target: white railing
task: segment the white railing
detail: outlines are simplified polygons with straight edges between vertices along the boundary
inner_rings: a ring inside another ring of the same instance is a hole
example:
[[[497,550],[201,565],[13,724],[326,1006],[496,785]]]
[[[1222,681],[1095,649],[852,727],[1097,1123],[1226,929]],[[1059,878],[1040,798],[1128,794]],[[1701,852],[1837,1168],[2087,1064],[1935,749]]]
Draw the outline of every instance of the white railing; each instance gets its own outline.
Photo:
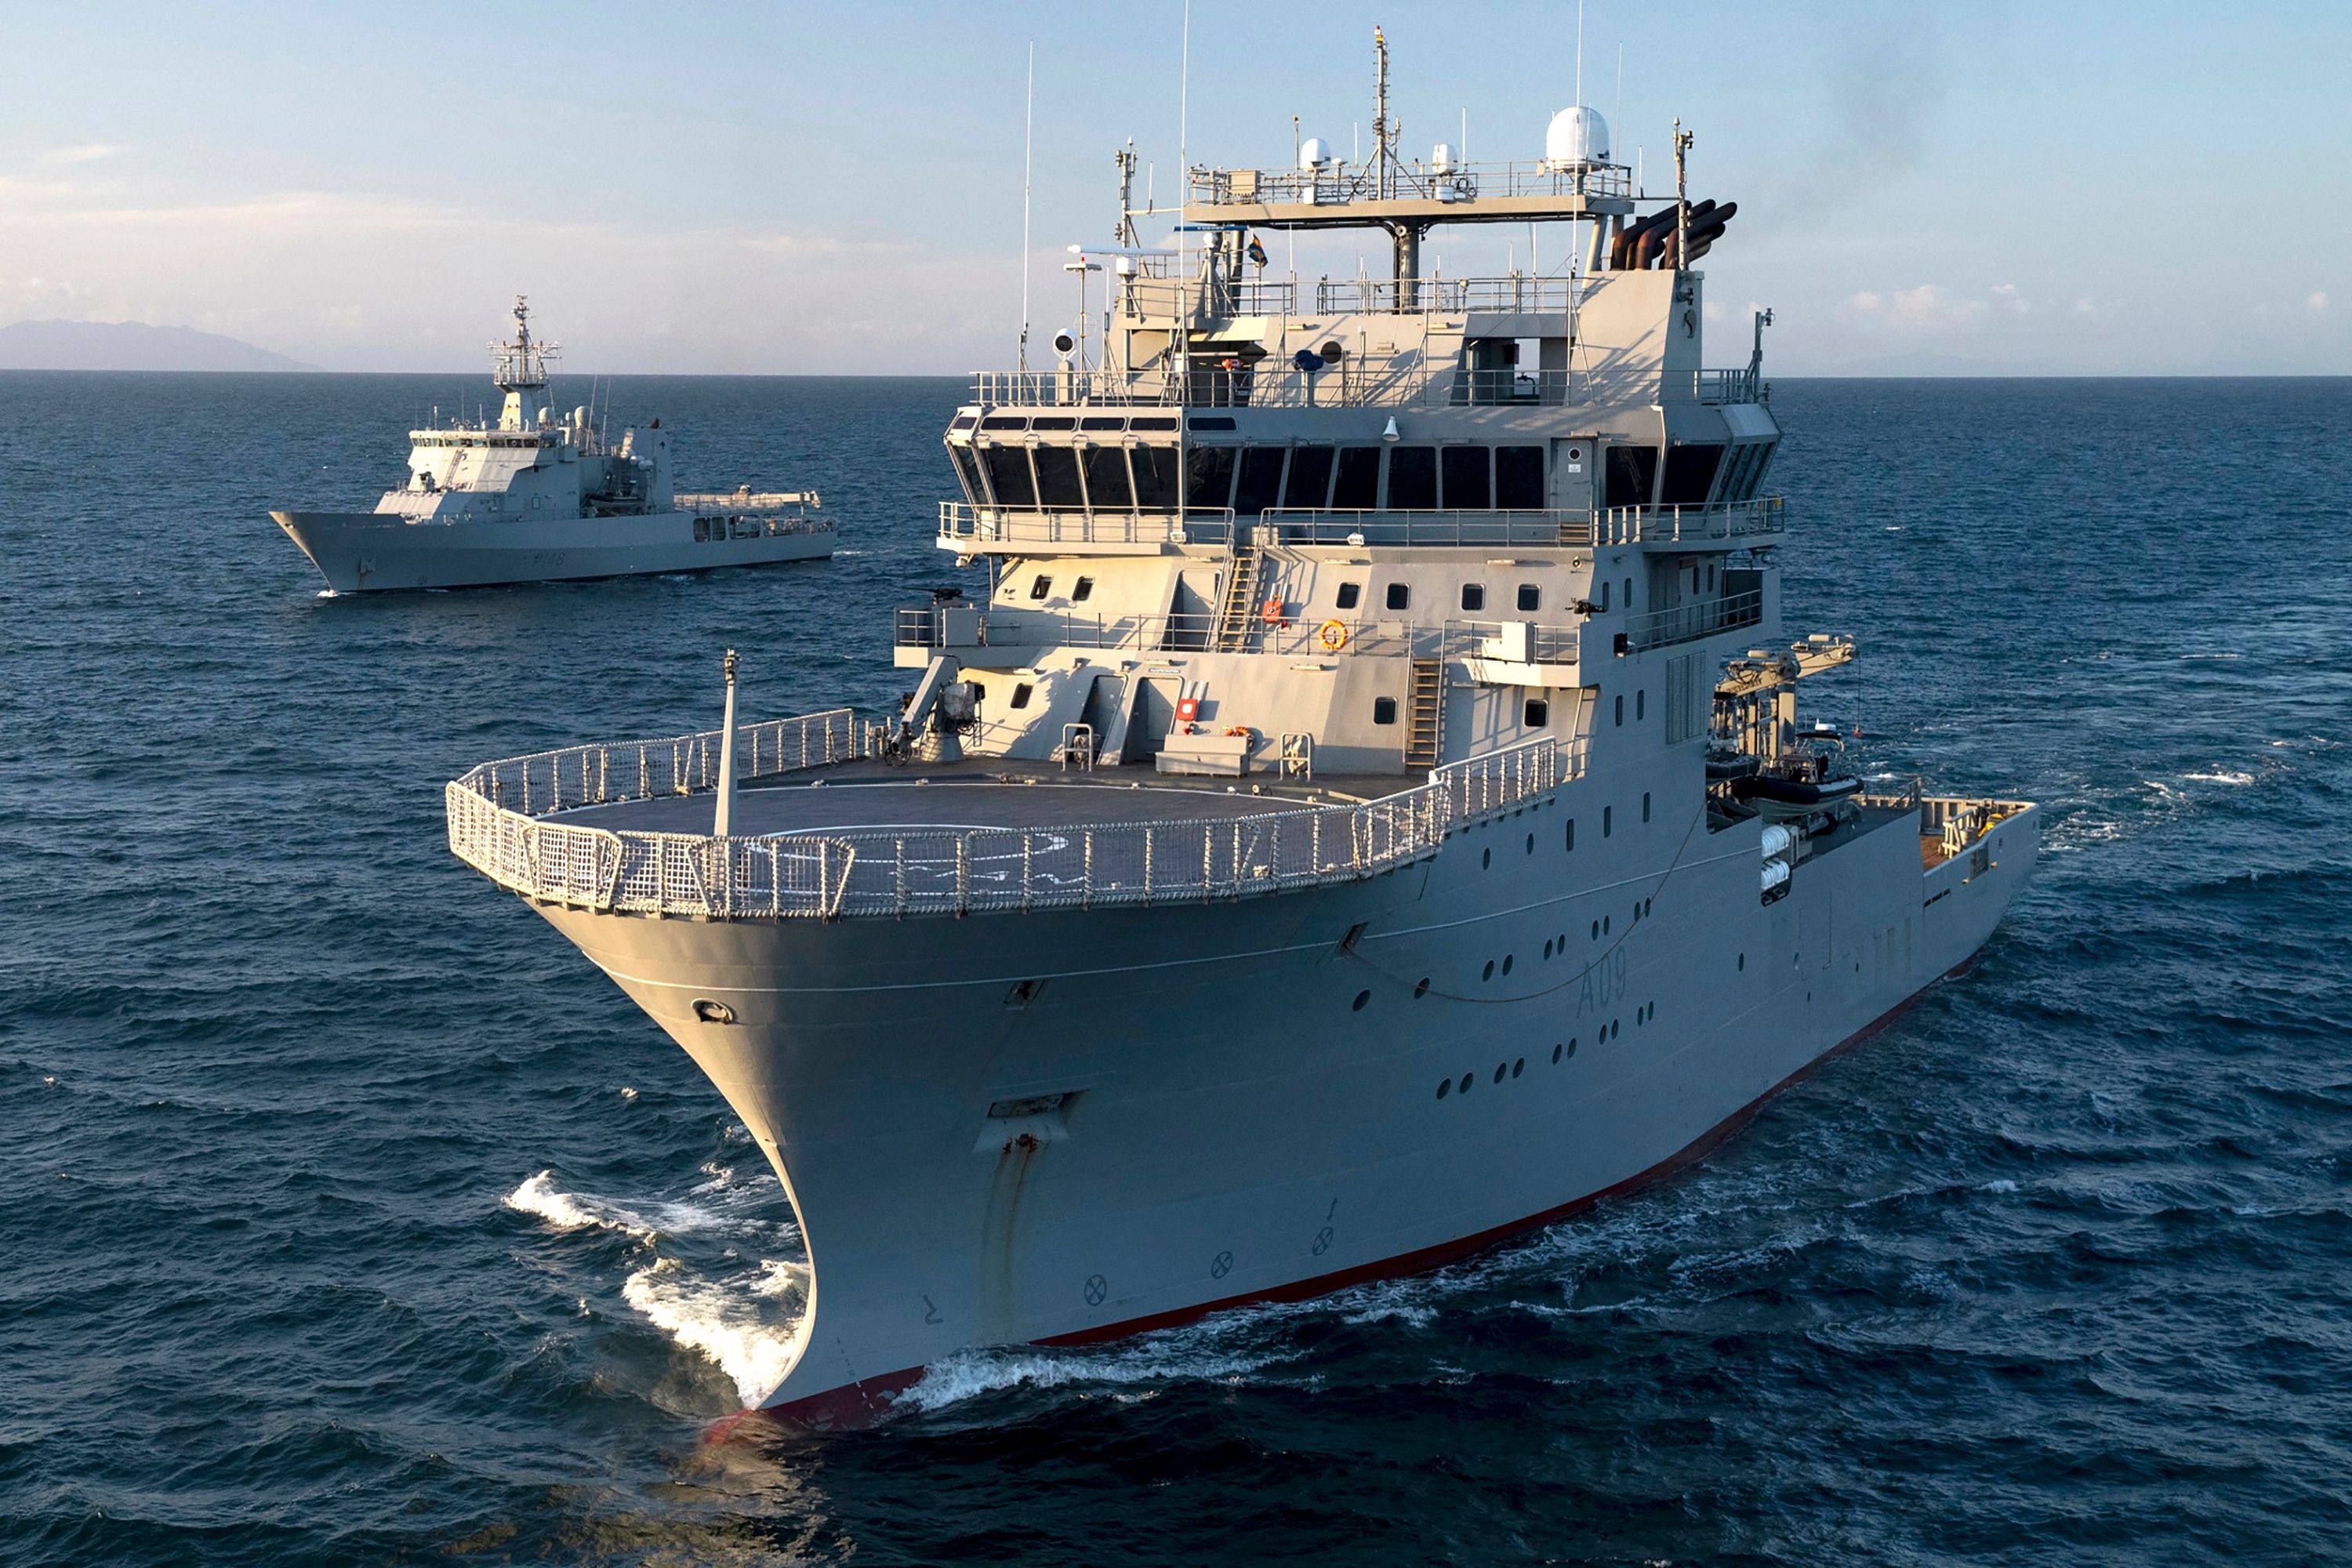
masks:
[[[1226,543],[1233,538],[1234,513],[1231,508],[1192,507],[1181,514],[1172,510],[1122,510],[1063,508],[1009,508],[955,501],[940,502],[939,537],[942,542],[1036,544],[1060,543],[1157,545],[1171,543]]]
[[[1589,395],[1596,373],[1564,369],[1525,371],[1513,367],[1465,369],[1451,359],[1433,364],[1414,353],[1375,363],[1350,357],[1310,374],[1275,355],[1244,363],[1199,356],[1186,372],[1163,364],[1139,370],[1099,368],[972,373],[971,400],[989,407],[1188,406],[1192,408],[1567,405]],[[1761,384],[1748,370],[1688,372],[1661,378],[1661,393],[1713,404],[1756,402]]]
[[[1637,652],[1757,625],[1761,619],[1761,594],[1754,590],[1655,611],[1628,619],[1623,635],[1628,651]]]
[[[1194,902],[1360,879],[1433,854],[1454,826],[1548,793],[1580,770],[1581,745],[1544,738],[1434,770],[1423,785],[1362,805],[1307,805],[1235,818],[1017,828],[865,829],[719,838],[708,834],[618,831],[549,820],[547,815],[579,805],[707,791],[716,783],[716,733],[579,748],[483,764],[446,787],[451,849],[502,886],[531,899],[603,911],[707,918],[823,918]],[[752,756],[750,735],[764,737],[746,778],[851,760],[861,752],[860,731],[846,709],[738,730],[739,762]]]
[[[1427,199],[1454,201],[1541,195],[1632,198],[1632,170],[1608,163],[1522,161],[1472,163],[1455,161],[1442,170],[1416,161],[1402,161],[1384,171],[1372,163],[1337,162],[1311,170],[1286,169],[1230,170],[1197,168],[1190,171],[1190,202],[1201,205],[1304,203],[1327,205],[1390,199]]]
[[[745,488],[730,492],[678,492],[672,498],[678,510],[699,513],[717,512],[735,513],[765,512],[819,508],[822,502],[816,492],[756,492]]]

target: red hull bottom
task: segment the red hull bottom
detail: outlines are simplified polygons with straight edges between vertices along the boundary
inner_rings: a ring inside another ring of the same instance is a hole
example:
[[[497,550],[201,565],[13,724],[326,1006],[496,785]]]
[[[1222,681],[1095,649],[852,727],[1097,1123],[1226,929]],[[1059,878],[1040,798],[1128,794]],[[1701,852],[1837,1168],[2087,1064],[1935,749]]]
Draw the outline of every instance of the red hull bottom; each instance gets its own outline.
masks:
[[[1874,1037],[1897,1020],[1938,982],[1934,981],[1656,1164],[1595,1193],[1506,1224],[1414,1251],[1273,1288],[1034,1342],[1055,1347],[1097,1344],[1194,1321],[1212,1313],[1239,1307],[1307,1300],[1360,1283],[1424,1273],[1486,1250],[1520,1235],[1581,1214],[1601,1202],[1649,1184],[1700,1160],[1735,1133],[1769,1101],[1832,1058]],[[706,1442],[754,1438],[770,1428],[851,1430],[869,1426],[887,1413],[894,1396],[919,1381],[925,1369],[915,1367],[867,1379],[783,1405],[745,1410],[714,1422],[705,1432]],[[1937,979],[1963,976],[1976,963],[1973,954]]]

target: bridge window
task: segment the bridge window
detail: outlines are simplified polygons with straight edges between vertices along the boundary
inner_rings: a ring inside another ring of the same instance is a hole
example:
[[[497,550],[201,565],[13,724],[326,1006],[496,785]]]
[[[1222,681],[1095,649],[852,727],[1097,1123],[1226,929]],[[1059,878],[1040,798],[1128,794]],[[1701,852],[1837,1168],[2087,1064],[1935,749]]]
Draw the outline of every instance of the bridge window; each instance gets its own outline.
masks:
[[[1034,578],[1030,588],[1029,598],[1034,601],[1044,600],[1050,595],[1052,578],[1045,574],[1039,574]]]
[[[1389,697],[1382,697],[1375,700],[1373,707],[1373,721],[1376,725],[1393,725],[1396,721],[1396,700]]]
[[[1548,701],[1540,699],[1528,699],[1524,702],[1523,721],[1525,727],[1532,729],[1542,729],[1549,721]]]
[[[1702,505],[1707,500],[1725,447],[1718,444],[1675,445],[1668,449],[1661,500],[1666,505]]]
[[[1027,706],[1034,689],[1030,683],[1020,683],[1015,686],[1010,700],[1010,708],[1016,710],[1024,709]]]
[[[1463,610],[1472,612],[1483,610],[1486,605],[1486,593],[1483,584],[1465,583],[1461,590],[1461,606]]]
[[[1522,613],[1533,613],[1540,610],[1541,592],[1539,585],[1531,584],[1521,584],[1517,588],[1517,609]]]
[[[1031,421],[1031,428],[1035,431],[1065,431],[1072,429],[1076,422],[1071,416],[1037,416]]]
[[[1337,607],[1343,610],[1356,608],[1360,603],[1361,584],[1354,582],[1347,582],[1339,584],[1336,595]]]
[[[1255,517],[1279,503],[1286,448],[1276,447],[1255,447],[1244,448],[1241,454],[1234,506],[1237,515]]]
[[[1385,603],[1387,608],[1392,610],[1404,610],[1410,606],[1410,585],[1402,582],[1391,582],[1386,588]]]
[[[996,416],[984,418],[980,426],[985,430],[1021,430],[1026,428],[1027,421],[1026,416]]]
[[[985,467],[995,502],[1001,508],[1034,508],[1036,500],[1027,451],[1018,447],[992,446],[983,449]]]
[[[1146,510],[1172,510],[1177,505],[1177,452],[1173,447],[1139,446],[1130,449],[1134,476],[1134,487],[1138,507]]]
[[[1424,447],[1397,447],[1390,454],[1387,510],[1434,510],[1437,506],[1437,478],[1434,448]]]
[[[969,501],[982,505],[987,504],[986,493],[982,487],[975,460],[969,446],[950,445],[949,449],[959,481]]]
[[[1657,449],[1644,447],[1613,446],[1607,448],[1605,469],[1605,506],[1612,508],[1649,505],[1651,501],[1657,466]]]
[[[1221,510],[1229,504],[1235,468],[1236,449],[1230,447],[1195,446],[1186,454],[1186,510]]]
[[[1288,509],[1318,510],[1326,505],[1330,490],[1335,448],[1326,446],[1303,446],[1295,449],[1291,456],[1282,505]]]
[[[1444,505],[1450,510],[1487,510],[1493,504],[1489,468],[1489,448],[1476,446],[1449,446],[1442,448],[1441,460]]]
[[[1133,506],[1133,492],[1129,475],[1126,448],[1119,447],[1096,447],[1086,449],[1083,458],[1085,483],[1092,509],[1127,510]]]
[[[1094,579],[1087,576],[1080,576],[1076,583],[1071,595],[1073,602],[1083,602],[1090,598],[1094,584]]]
[[[1084,503],[1076,453],[1066,447],[1039,447],[1034,453],[1040,504],[1047,508],[1080,508]]]
[[[1381,451],[1379,447],[1349,447],[1339,448],[1333,493],[1329,504],[1336,510],[1370,510],[1379,508],[1379,479]]]
[[[1544,468],[1544,448],[1536,446],[1497,447],[1494,458],[1494,507],[1504,510],[1541,510],[1547,506]]]

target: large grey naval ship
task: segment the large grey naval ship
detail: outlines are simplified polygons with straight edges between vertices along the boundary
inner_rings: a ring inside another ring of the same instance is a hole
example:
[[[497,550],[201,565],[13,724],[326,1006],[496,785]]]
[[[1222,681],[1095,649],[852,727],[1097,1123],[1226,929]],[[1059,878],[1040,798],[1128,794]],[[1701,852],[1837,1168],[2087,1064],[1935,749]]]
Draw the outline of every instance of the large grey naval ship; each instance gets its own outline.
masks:
[[[814,493],[735,491],[691,493],[676,489],[668,438],[657,417],[610,442],[584,405],[559,417],[548,394],[548,367],[559,346],[531,338],[527,302],[519,296],[514,309],[515,338],[493,346],[495,383],[503,397],[498,424],[440,423],[412,432],[407,479],[366,512],[272,511],[272,515],[337,593],[467,586],[677,572],[831,556],[835,534]]]
[[[2037,808],[1852,775],[1831,728],[1798,718],[1804,680],[1850,680],[1851,640],[1782,628],[1779,557],[1790,520],[1766,484],[1780,436],[1757,346],[1740,366],[1703,368],[1704,258],[1736,209],[1685,197],[1680,132],[1674,196],[1643,197],[1591,109],[1555,116],[1538,160],[1400,157],[1380,47],[1381,113],[1361,163],[1305,142],[1295,167],[1192,169],[1169,246],[1143,248],[1123,194],[1118,247],[1097,252],[1109,298],[1048,369],[980,374],[944,437],[961,495],[940,507],[937,540],[980,584],[898,611],[895,647],[912,688],[896,711],[735,722],[732,654],[720,730],[488,762],[446,786],[449,844],[464,860],[523,898],[642,1005],[712,1079],[776,1168],[801,1220],[813,1273],[791,1364],[761,1410],[820,1426],[873,1420],[934,1361],[969,1346],[1085,1343],[1437,1265],[1563,1216],[1704,1152],[1769,1096],[1970,963],[2035,863]],[[1556,275],[1429,276],[1419,257],[1436,225],[1570,225],[1575,248]],[[1373,280],[1266,279],[1259,235],[1297,230],[1384,233],[1394,268]]]

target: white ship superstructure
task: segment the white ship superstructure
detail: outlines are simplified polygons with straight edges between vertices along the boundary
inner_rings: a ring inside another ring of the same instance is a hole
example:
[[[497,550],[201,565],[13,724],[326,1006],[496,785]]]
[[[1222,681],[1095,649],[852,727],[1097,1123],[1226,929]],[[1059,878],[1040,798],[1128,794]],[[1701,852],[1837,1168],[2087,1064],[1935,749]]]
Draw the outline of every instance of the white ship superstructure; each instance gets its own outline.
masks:
[[[638,1001],[710,1076],[775,1165],[801,1216],[814,1276],[794,1362],[763,1407],[812,1422],[867,1420],[940,1355],[980,1343],[1078,1343],[1439,1263],[1559,1215],[1701,1152],[1775,1089],[1884,1022],[1978,951],[2033,864],[2040,814],[2026,802],[1937,796],[1847,776],[1834,735],[1798,722],[1798,684],[1848,664],[1851,641],[1781,631],[1778,565],[1786,519],[1765,483],[1780,435],[1759,365],[1702,366],[1703,257],[1732,207],[1639,198],[1591,110],[1563,111],[1542,159],[1502,165],[1398,158],[1384,106],[1373,160],[1357,168],[1307,143],[1298,168],[1192,170],[1174,245],[1144,250],[1124,212],[1107,310],[1049,370],[982,374],[946,436],[961,497],[941,505],[939,540],[980,582],[899,612],[896,646],[913,685],[898,712],[731,724],[714,731],[485,763],[447,789],[452,848],[531,904]],[[1418,256],[1434,225],[1571,225],[1574,267],[1563,276],[1426,277]],[[1386,231],[1395,271],[1379,282],[1265,281],[1258,234],[1352,226]]]
[[[830,556],[835,535],[814,492],[681,492],[676,489],[668,436],[658,418],[610,440],[584,405],[559,416],[549,395],[549,365],[558,347],[531,338],[527,301],[517,298],[514,340],[493,346],[495,383],[503,398],[497,423],[439,423],[412,432],[407,479],[368,512],[275,511],[271,514],[338,593],[478,585],[677,572]]]

